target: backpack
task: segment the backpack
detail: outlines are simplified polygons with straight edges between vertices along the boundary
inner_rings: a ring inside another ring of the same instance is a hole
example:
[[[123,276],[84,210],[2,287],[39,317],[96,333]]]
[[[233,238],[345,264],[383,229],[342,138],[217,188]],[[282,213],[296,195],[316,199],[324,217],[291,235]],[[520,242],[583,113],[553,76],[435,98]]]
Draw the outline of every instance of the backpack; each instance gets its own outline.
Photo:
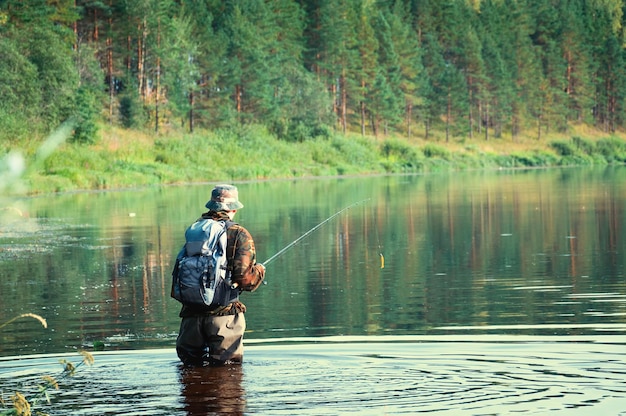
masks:
[[[231,288],[230,271],[227,267],[226,248],[227,242],[226,231],[228,227],[234,223],[230,221],[217,221],[210,219],[202,219],[189,226],[185,232],[186,243],[178,255],[172,275],[172,287],[171,296],[185,305],[196,307],[210,307],[225,306],[238,298],[239,291]]]

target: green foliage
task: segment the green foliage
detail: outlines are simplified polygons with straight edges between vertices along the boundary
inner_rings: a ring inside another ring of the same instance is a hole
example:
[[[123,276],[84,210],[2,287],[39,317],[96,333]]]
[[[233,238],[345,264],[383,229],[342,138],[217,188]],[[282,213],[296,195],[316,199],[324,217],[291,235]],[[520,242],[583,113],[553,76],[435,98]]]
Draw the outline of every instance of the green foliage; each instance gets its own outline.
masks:
[[[577,155],[579,152],[576,146],[573,142],[565,141],[555,141],[550,143],[550,147],[555,150],[558,155],[564,157],[569,157]]]
[[[598,140],[595,144],[592,141],[583,139],[579,137],[574,137],[569,141],[556,141],[549,144],[561,158],[558,164],[565,165],[584,165],[595,164],[622,163],[626,162],[626,142],[620,139],[613,137]]]
[[[561,159],[552,152],[540,150],[534,150],[536,151],[516,152],[512,153],[509,155],[498,155],[493,158],[496,166],[509,168],[540,167],[558,166]]]
[[[34,64],[30,62],[22,51],[18,40],[0,35],[0,79],[3,79],[0,83],[0,140],[15,140],[25,136],[30,131],[38,126],[32,124],[37,118],[42,97],[37,78],[37,69]]]
[[[592,155],[595,151],[595,146],[593,142],[589,140],[586,140],[577,136],[572,137],[572,141],[575,147],[580,151],[588,155]]]
[[[397,139],[387,139],[382,144],[380,148],[381,155],[384,157],[383,164],[387,172],[396,172],[417,171],[422,168],[424,161],[423,154],[416,147],[412,146],[405,142]]]
[[[608,163],[626,163],[626,143],[625,141],[615,137],[608,137],[610,138],[600,139],[596,144],[596,151],[605,158]]]
[[[319,123],[317,123],[312,120],[290,119],[292,120],[277,120],[269,126],[269,131],[278,138],[290,142],[303,142],[308,139],[321,138],[327,139],[330,138],[331,134],[330,128],[326,125]]]
[[[425,156],[429,158],[438,158],[446,160],[450,159],[450,154],[448,150],[444,147],[432,144],[426,144],[422,150]]]
[[[37,126],[30,125],[24,114],[11,110],[6,104],[6,106],[0,103],[0,143],[18,143],[22,139],[37,132]]]
[[[121,124],[126,128],[131,128],[136,127],[140,125],[140,114],[141,112],[140,105],[136,98],[131,94],[125,94],[120,98],[119,103],[119,116]]]
[[[342,136],[332,136],[330,144],[341,155],[342,159],[347,165],[352,167],[352,171],[356,166],[367,171],[375,171],[377,167],[378,159],[377,149],[372,142],[361,138],[357,139],[352,139]]]
[[[402,139],[391,138],[378,142],[372,138],[334,134],[328,138],[322,137],[311,138],[301,142],[289,142],[278,138],[259,125],[238,125],[232,128],[222,128],[212,132],[204,131],[182,136],[161,136],[154,140],[144,137],[115,138],[115,150],[100,141],[96,146],[69,142],[42,159],[39,168],[29,170],[26,176],[31,194],[86,189],[107,189],[124,187],[219,180],[247,180],[325,175],[424,172],[455,169],[539,167],[566,165],[621,163],[626,162],[626,146],[624,141],[613,137],[597,141],[592,154],[583,153],[575,143],[593,143],[582,139],[557,141],[549,150],[532,149],[504,154],[494,154],[478,151],[474,144],[456,151],[442,144],[417,145]]]
[[[98,130],[97,122],[98,106],[95,93],[87,88],[82,87],[78,89],[76,99],[76,107],[74,119],[75,121],[75,129],[71,141],[73,142],[85,144],[91,144],[95,143]]]
[[[485,139],[507,137],[527,133],[542,139],[547,133],[567,132],[572,123],[592,123],[610,133],[626,126],[626,72],[624,68],[624,16],[618,1],[556,3],[545,0],[512,3],[505,1],[463,2],[364,2],[360,0],[303,2],[293,0],[220,2],[210,1],[75,2],[38,0],[29,2],[0,2],[0,122],[0,138],[15,139],[33,132],[38,138],[73,115],[78,118],[75,142],[86,143],[93,139],[99,114],[127,128],[144,127],[149,121],[158,131],[162,128],[231,128],[236,124],[266,125],[281,140],[300,142],[327,135],[330,129],[339,128],[343,134],[358,129],[386,137],[401,133],[414,137],[416,120],[423,124],[423,138],[444,132],[446,137],[484,135]],[[578,149],[589,156],[592,149]],[[84,95],[85,87],[94,97]]]

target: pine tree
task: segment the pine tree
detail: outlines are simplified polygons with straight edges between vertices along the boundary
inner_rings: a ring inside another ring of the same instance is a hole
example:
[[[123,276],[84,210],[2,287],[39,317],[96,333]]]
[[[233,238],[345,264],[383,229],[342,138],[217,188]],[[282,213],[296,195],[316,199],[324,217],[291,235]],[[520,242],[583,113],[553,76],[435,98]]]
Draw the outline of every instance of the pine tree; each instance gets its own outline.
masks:
[[[369,97],[375,90],[375,82],[378,70],[378,53],[379,45],[375,34],[375,30],[372,26],[372,13],[375,9],[365,4],[360,8],[359,24],[357,29],[358,49],[358,54],[357,63],[354,73],[358,80],[358,85],[352,96],[353,100],[358,101],[358,112],[361,135],[365,135],[367,122],[371,117],[371,111]]]
[[[361,0],[320,0],[317,4],[313,13],[315,20],[311,21],[312,29],[317,42],[314,52],[315,60],[312,64],[317,74],[326,85],[333,101],[333,110],[336,115],[342,132],[346,132],[348,127],[348,110],[352,96],[359,97],[358,91],[360,82],[358,67],[358,45],[356,29],[358,27],[357,18]]]
[[[592,82],[595,90],[593,106],[593,116],[597,125],[607,132],[613,132],[624,123],[624,104],[626,83],[624,62],[624,43],[623,30],[621,24],[623,18],[622,1],[616,0],[589,0],[586,5],[585,23],[586,35],[585,40],[591,51],[591,59],[595,66],[595,72]]]
[[[398,124],[402,118],[403,112],[404,96],[400,88],[401,82],[401,73],[400,60],[395,45],[391,28],[384,13],[379,13],[374,21],[374,28],[378,38],[378,66],[379,70],[376,83],[381,89],[375,88],[374,91],[376,95],[372,101],[376,103],[374,107],[373,116],[376,124],[383,123],[385,134],[387,134],[389,125],[394,126]],[[377,79],[382,76],[384,79]]]
[[[0,84],[0,141],[12,141],[26,134],[29,129],[37,128],[37,120],[40,113],[39,110],[42,98],[39,86],[37,67],[27,59],[20,46],[19,38],[14,40],[13,34],[4,32],[0,36],[0,79],[4,80]]]
[[[162,65],[164,69],[163,78],[163,86],[167,93],[169,108],[173,117],[181,121],[181,125],[188,123],[189,132],[194,132],[194,98],[198,90],[198,82],[200,78],[199,55],[199,46],[194,39],[192,18],[184,13],[172,19],[168,28],[170,41],[163,46],[163,60]]]
[[[432,128],[437,126],[437,122],[447,113],[448,93],[448,89],[446,85],[446,79],[444,75],[449,65],[445,62],[441,48],[435,36],[429,33],[424,33],[422,37],[422,47],[424,52],[423,61],[428,83],[424,88],[425,106],[424,122],[425,130],[425,138],[428,139]]]
[[[227,53],[228,59],[223,80],[224,86],[229,93],[239,122],[248,122],[258,119],[276,120],[279,116],[279,110],[275,100],[275,81],[279,73],[280,52],[277,48],[278,30],[272,12],[262,0],[247,0],[230,4],[226,9],[220,29],[228,40],[228,48]]]
[[[565,92],[568,98],[568,120],[580,122],[585,120],[589,121],[590,114],[588,110],[592,107],[593,94],[592,79],[592,74],[596,72],[595,65],[591,56],[590,45],[585,40],[587,29],[585,11],[580,1],[563,1],[560,15],[563,27],[559,34],[559,42],[563,51],[566,68],[565,76],[566,82]]]
[[[74,95],[78,87],[78,73],[75,67],[73,49],[73,39],[71,30],[65,26],[59,25],[54,21],[55,11],[54,7],[44,7],[45,12],[44,16],[39,15],[40,10],[32,20],[24,14],[20,14],[20,19],[25,19],[24,23],[18,23],[12,36],[15,42],[20,45],[21,52],[36,69],[37,73],[37,79],[36,84],[41,94],[40,106],[39,111],[46,127],[51,128],[68,119],[74,113]]]
[[[387,19],[390,29],[394,46],[398,56],[398,63],[400,70],[400,81],[399,88],[403,96],[405,131],[407,136],[411,139],[413,121],[421,115],[424,101],[422,94],[425,83],[425,72],[422,63],[422,52],[417,33],[414,29],[414,20],[409,9],[409,5],[399,1],[386,13]]]
[[[173,65],[174,73],[167,76],[169,84],[178,82],[187,86],[187,90],[175,92],[178,96],[176,103],[181,117],[184,113],[190,131],[194,131],[196,126],[209,127],[215,127],[228,118],[226,114],[230,112],[231,102],[228,91],[220,83],[223,79],[225,71],[224,63],[227,59],[228,38],[223,31],[217,30],[217,21],[223,14],[223,3],[212,0],[184,0],[181,4],[179,15],[175,19],[174,30],[174,39],[171,52],[174,59],[178,54],[182,60]],[[175,75],[181,71],[185,72],[179,76]],[[175,35],[178,31],[179,37]]]

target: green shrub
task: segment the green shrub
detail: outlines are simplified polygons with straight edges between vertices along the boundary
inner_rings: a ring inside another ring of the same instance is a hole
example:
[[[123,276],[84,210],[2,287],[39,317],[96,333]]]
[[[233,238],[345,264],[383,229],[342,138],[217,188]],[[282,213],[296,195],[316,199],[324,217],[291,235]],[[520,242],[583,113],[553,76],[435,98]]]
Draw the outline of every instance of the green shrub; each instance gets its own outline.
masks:
[[[423,154],[428,158],[440,158],[446,160],[450,160],[450,151],[444,147],[432,144],[426,144],[422,150]]]
[[[561,158],[558,165],[565,166],[574,166],[593,165],[593,159],[587,155],[568,155]]]
[[[605,160],[609,163],[622,163],[626,162],[626,142],[618,138],[614,137],[608,137],[610,138],[600,139],[596,144],[596,150],[599,154],[603,156]]]
[[[84,144],[95,144],[98,127],[96,122],[98,111],[98,105],[95,93],[85,88],[81,88],[77,91],[76,100],[75,121],[74,132],[70,140],[72,142]]]
[[[564,141],[555,141],[551,142],[549,146],[554,149],[557,154],[564,157],[576,155],[578,152],[575,146],[572,142]]]
[[[363,169],[373,169],[377,165],[379,156],[378,155],[375,146],[373,146],[371,142],[359,139],[350,139],[340,136],[332,138],[330,143],[332,147],[337,150],[341,156],[342,160],[355,167]]]
[[[558,163],[558,158],[552,154],[544,151],[536,151],[532,152],[520,152],[512,153],[510,157],[515,167],[537,167],[548,166],[553,165]]]
[[[423,155],[418,148],[414,147],[403,141],[395,139],[388,139],[383,142],[380,148],[380,153],[385,159],[382,163],[386,171],[391,173],[400,172],[405,172],[421,170],[424,165],[424,160]]]
[[[590,155],[594,153],[595,149],[594,143],[588,140],[583,139],[577,136],[573,136],[572,141],[574,145],[578,150],[583,152],[586,154]]]
[[[120,98],[119,103],[119,113],[120,123],[126,128],[132,128],[138,126],[140,123],[140,105],[138,101],[129,94],[125,94]]]

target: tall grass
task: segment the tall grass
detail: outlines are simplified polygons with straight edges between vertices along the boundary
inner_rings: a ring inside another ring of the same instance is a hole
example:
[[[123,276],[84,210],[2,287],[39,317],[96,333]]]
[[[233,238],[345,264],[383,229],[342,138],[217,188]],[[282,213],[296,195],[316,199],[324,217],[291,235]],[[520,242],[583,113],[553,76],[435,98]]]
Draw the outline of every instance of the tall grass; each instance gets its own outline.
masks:
[[[542,143],[533,140],[522,144],[461,140],[447,142],[399,138],[379,139],[357,135],[323,135],[301,141],[279,139],[262,126],[247,125],[212,131],[201,131],[191,134],[176,132],[154,136],[145,132],[126,130],[114,127],[100,127],[101,135],[93,144],[56,142],[56,150],[42,158],[37,148],[4,149],[5,161],[0,163],[0,176],[8,171],[9,159],[19,150],[27,166],[23,179],[28,193],[47,193],[86,189],[107,189],[194,182],[232,181],[343,175],[424,172],[448,170],[539,167],[570,165],[602,165],[626,162],[626,141],[616,136],[588,139],[579,136]],[[10,192],[5,187],[0,192]]]
[[[59,380],[72,376],[81,365],[92,365],[94,361],[93,355],[85,351],[80,351],[80,354],[83,358],[77,365],[64,359],[60,360],[63,370],[56,378],[48,375],[43,375],[41,378],[44,383],[33,387],[25,394],[19,391],[15,391],[10,397],[10,402],[0,395],[0,416],[31,416],[35,407],[43,401],[50,403],[49,390],[59,388]],[[19,319],[26,318],[32,318],[40,322],[43,327],[47,329],[47,321],[39,315],[28,313],[24,313],[0,324],[1,329]],[[40,411],[35,414],[42,414]]]

